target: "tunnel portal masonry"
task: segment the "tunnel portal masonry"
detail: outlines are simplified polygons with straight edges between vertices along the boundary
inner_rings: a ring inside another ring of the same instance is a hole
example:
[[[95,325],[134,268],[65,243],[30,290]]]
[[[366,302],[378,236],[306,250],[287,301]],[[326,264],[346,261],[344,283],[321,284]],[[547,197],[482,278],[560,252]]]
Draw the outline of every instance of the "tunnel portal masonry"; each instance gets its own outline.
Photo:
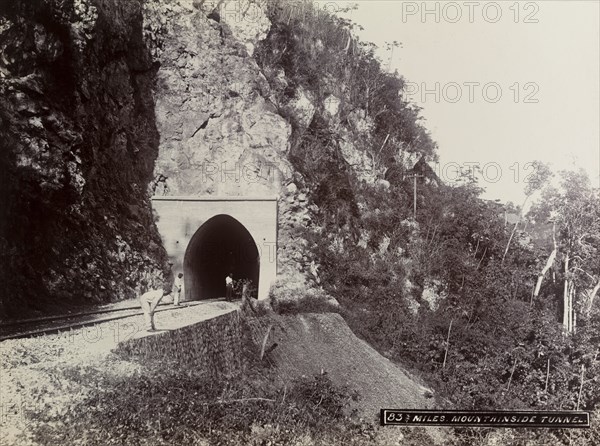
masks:
[[[172,266],[173,275],[184,272],[184,291],[186,300],[195,300],[225,296],[225,276],[231,273],[234,279],[249,279],[257,288],[256,298],[267,299],[270,286],[277,276],[277,216],[278,210],[277,197],[248,197],[156,196],[151,198],[158,230]]]

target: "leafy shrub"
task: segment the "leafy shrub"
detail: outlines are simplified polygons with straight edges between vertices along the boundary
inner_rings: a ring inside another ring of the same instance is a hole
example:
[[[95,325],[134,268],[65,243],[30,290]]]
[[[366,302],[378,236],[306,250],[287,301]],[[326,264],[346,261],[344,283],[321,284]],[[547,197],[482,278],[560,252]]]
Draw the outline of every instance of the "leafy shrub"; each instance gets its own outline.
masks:
[[[315,293],[310,290],[300,299],[279,301],[275,300],[273,303],[273,307],[276,312],[280,314],[318,313],[335,313],[340,312],[339,305],[336,305],[332,299],[323,293]]]
[[[278,280],[272,286],[270,293],[270,301],[272,309],[276,312],[280,314],[316,313],[335,312],[339,312],[339,307],[322,289],[309,288],[307,285],[291,286],[284,281]]]
[[[304,376],[295,380],[294,385],[290,393],[290,397],[299,403],[303,409],[307,409],[307,414],[310,414],[310,425],[316,425],[322,422],[322,420],[342,420],[345,416],[344,409],[348,407],[350,400],[357,400],[360,395],[350,392],[347,387],[343,387],[339,388],[333,385],[326,372],[310,378]]]

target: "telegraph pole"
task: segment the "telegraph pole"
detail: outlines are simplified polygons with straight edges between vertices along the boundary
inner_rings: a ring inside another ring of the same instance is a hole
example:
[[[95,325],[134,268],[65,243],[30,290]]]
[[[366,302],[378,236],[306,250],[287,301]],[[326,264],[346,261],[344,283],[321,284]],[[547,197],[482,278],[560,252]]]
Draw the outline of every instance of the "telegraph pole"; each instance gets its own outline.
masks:
[[[415,174],[409,176],[406,178],[413,178],[413,217],[416,222],[417,201],[417,178],[421,178],[425,176],[423,175],[419,175],[415,173]]]

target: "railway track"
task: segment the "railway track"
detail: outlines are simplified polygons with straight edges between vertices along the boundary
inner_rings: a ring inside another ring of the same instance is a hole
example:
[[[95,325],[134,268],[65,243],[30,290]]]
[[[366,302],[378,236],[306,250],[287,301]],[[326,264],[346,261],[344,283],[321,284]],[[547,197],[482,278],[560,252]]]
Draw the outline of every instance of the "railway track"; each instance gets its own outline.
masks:
[[[100,323],[136,316],[143,315],[140,306],[131,305],[126,307],[107,309],[101,309],[65,315],[58,315],[39,318],[14,321],[7,322],[0,325],[0,342],[11,339],[31,337],[59,333],[64,331],[76,329]],[[177,307],[170,304],[162,304],[156,309],[155,313],[177,310],[204,304],[210,302],[218,301],[218,299],[211,299],[210,301],[196,302],[187,302]]]

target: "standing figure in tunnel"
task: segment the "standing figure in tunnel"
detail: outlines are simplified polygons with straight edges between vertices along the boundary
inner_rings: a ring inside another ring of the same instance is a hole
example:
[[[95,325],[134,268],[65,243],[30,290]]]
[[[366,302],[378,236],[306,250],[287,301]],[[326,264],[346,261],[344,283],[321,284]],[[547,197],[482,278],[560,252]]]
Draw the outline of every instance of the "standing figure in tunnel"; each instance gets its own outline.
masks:
[[[180,305],[180,300],[183,287],[183,273],[179,273],[177,277],[174,282],[174,291],[173,289],[174,295],[173,303],[176,307]]]
[[[233,298],[233,284],[232,273],[230,273],[226,276],[225,280],[226,284],[226,300],[230,302]]]
[[[170,294],[170,290],[165,287],[165,288],[152,289],[143,294],[140,298],[141,307],[144,315],[145,325],[147,331],[155,331],[154,318],[154,313],[156,308],[164,296]]]

